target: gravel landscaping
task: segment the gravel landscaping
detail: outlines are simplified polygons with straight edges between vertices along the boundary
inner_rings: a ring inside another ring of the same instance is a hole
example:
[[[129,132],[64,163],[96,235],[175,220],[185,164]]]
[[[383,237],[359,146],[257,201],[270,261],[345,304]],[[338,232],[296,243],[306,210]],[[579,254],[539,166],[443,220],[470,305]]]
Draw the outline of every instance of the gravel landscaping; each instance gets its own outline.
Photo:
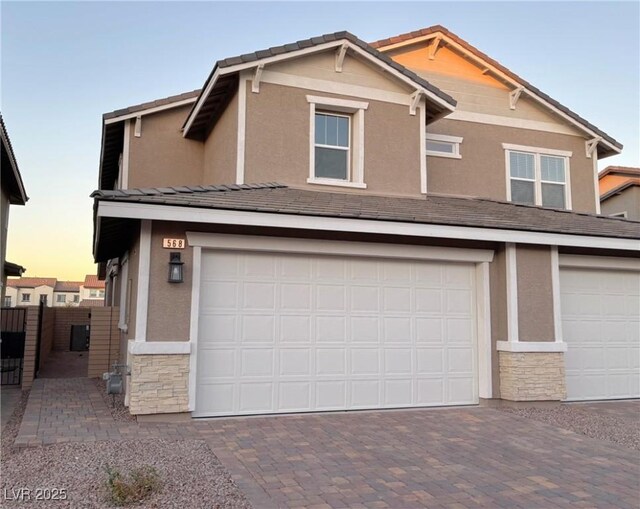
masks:
[[[106,382],[99,378],[93,378],[92,380],[101,394],[106,405],[109,409],[114,420],[118,422],[138,422],[135,416],[130,414],[127,407],[124,404],[124,394],[114,395],[108,395],[106,392]]]
[[[598,411],[594,404],[587,406],[579,404],[562,404],[557,406],[545,407],[526,407],[522,408],[498,407],[502,411],[515,414],[519,416],[543,422],[593,438],[612,442],[636,450],[640,450],[640,404],[638,407],[639,413],[618,413],[604,410]]]
[[[47,507],[80,509],[113,507],[107,500],[107,465],[125,474],[132,469],[146,466],[155,468],[160,478],[160,490],[142,503],[132,507],[154,508],[227,509],[250,509],[249,503],[204,441],[198,440],[182,440],[176,441],[153,439],[122,441],[106,441],[90,443],[69,443],[21,449],[12,446],[17,433],[26,404],[26,394],[2,433],[2,479],[0,483],[0,493],[11,499],[13,491],[23,487],[32,490],[32,497],[37,488],[66,489],[67,500],[55,501],[13,501],[5,499],[0,504],[2,508],[35,507]]]

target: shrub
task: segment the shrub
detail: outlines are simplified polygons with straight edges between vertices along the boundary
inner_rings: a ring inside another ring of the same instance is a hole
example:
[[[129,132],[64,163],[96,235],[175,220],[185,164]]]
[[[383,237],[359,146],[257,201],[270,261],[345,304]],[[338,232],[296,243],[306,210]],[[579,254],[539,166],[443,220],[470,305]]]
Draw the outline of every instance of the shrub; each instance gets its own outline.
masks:
[[[149,496],[160,488],[160,481],[159,476],[155,468],[148,466],[144,466],[137,468],[131,470],[128,475],[123,475],[119,470],[106,465],[107,477],[107,486],[109,498],[112,503],[117,506],[123,506],[140,502]]]

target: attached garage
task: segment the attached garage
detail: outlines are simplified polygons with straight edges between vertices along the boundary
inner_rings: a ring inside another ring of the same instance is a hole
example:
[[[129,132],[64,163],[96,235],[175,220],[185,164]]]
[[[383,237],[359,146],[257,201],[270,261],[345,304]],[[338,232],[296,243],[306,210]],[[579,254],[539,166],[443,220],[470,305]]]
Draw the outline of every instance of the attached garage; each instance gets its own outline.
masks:
[[[640,397],[640,270],[615,270],[593,267],[565,266],[560,271],[561,312],[563,336],[568,348],[565,357],[567,400],[593,400],[635,398]],[[612,267],[614,262],[608,262]]]
[[[194,416],[220,416],[339,410],[413,407],[474,404],[478,402],[478,362],[476,280],[476,264],[469,261],[448,262],[394,257],[388,258],[338,254],[325,255],[245,250],[211,250],[201,250],[195,400]],[[411,251],[395,245],[394,253]],[[314,254],[322,251],[313,247]]]

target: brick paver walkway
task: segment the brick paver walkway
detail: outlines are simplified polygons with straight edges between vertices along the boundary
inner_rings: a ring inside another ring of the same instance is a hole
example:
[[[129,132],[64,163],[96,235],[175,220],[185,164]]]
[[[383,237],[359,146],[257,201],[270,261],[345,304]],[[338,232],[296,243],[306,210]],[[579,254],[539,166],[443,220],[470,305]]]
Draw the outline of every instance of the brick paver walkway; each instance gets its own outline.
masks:
[[[638,507],[640,490],[640,457],[635,450],[593,439],[543,423],[487,408],[469,408],[298,415],[251,418],[198,420],[173,424],[139,424],[114,421],[103,399],[92,382],[86,379],[37,379],[34,385],[17,441],[17,445],[36,445],[67,441],[87,441],[152,437],[205,439],[256,509],[273,507],[340,508],[445,508],[557,508],[570,507],[625,508]],[[616,412],[612,404],[606,412]]]

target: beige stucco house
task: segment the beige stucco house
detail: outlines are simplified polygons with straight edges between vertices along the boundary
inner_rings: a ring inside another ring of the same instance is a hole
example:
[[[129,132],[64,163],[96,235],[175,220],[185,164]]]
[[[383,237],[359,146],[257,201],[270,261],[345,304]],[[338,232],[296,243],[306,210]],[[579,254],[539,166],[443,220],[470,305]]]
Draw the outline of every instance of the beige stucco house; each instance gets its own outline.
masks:
[[[22,266],[6,260],[6,254],[10,205],[25,205],[28,199],[10,139],[1,114],[0,115],[0,133],[1,167],[0,219],[2,226],[2,231],[0,235],[0,260],[2,264],[2,274],[0,292],[0,302],[4,302],[7,276],[21,276],[25,270]]]
[[[107,301],[119,306],[122,360],[130,366],[126,399],[132,414],[176,413],[198,417],[337,410],[477,404],[483,399],[528,400],[577,400],[639,397],[639,369],[640,223],[599,215],[597,160],[621,152],[621,143],[441,26],[369,44],[344,31],[218,61],[202,89],[104,114],[99,186],[94,195],[94,256],[107,280]]]
[[[613,166],[609,166],[599,173],[599,188],[602,213],[611,216],[622,217],[636,221],[640,221],[640,168]]]

